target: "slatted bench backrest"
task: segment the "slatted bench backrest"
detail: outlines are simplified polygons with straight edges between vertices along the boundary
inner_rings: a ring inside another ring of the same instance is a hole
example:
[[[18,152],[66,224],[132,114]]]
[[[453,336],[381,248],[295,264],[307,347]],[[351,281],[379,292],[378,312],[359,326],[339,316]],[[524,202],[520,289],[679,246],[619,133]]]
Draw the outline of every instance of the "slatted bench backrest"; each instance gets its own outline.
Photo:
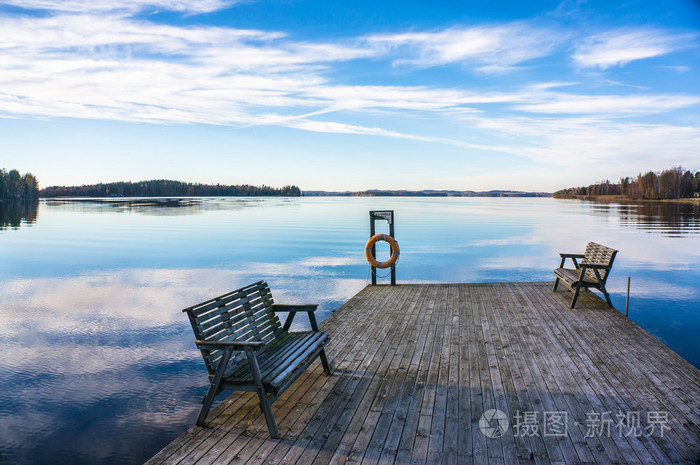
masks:
[[[272,310],[273,300],[271,292],[266,282],[260,281],[255,283],[182,310],[188,315],[197,340],[216,341],[256,341],[268,343],[286,333],[282,327],[278,318]],[[205,363],[210,374],[214,373],[221,357],[222,351],[201,349]],[[238,353],[232,358],[230,363],[234,365],[245,359],[245,353]]]
[[[618,251],[600,244],[589,242],[586,247],[585,254],[582,264],[594,264],[611,266]],[[594,271],[588,268],[586,271],[585,279],[594,282],[598,282]],[[598,270],[604,284],[605,283],[609,270]]]

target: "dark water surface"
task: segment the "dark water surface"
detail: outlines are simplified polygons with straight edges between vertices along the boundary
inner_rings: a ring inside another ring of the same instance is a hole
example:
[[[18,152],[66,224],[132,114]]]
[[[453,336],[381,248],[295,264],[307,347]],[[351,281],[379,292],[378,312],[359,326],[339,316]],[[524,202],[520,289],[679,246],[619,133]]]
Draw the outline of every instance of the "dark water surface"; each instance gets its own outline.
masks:
[[[0,202],[0,463],[138,464],[144,462],[192,424],[206,386],[206,374],[182,308],[259,279],[267,279],[277,302],[319,302],[321,320],[366,285],[369,269],[362,253],[368,236],[368,210],[393,208],[396,212],[396,236],[402,252],[397,272],[399,282],[480,282],[553,280],[552,269],[559,264],[559,252],[581,252],[589,240],[620,250],[608,282],[614,305],[624,311],[627,276],[631,277],[630,317],[698,368],[700,360],[700,207],[687,204],[655,203],[621,205],[572,200],[485,198],[349,198],[137,199],[104,202],[45,201],[30,205]],[[387,258],[389,250],[380,247],[379,260]]]

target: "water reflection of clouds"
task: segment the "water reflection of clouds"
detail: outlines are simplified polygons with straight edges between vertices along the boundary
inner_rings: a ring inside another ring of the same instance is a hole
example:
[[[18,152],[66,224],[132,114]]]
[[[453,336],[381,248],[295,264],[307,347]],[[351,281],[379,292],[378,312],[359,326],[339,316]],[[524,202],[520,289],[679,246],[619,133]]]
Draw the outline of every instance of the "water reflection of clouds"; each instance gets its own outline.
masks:
[[[364,286],[364,280],[332,277],[328,272],[315,264],[333,267],[357,262],[352,258],[333,260],[322,257],[311,257],[298,262],[286,263],[247,263],[240,270],[220,268],[186,269],[123,269],[100,272],[95,274],[69,277],[20,278],[0,283],[0,301],[3,305],[5,317],[27,325],[27,318],[35,318],[33,327],[39,328],[53,320],[53,314],[63,327],[57,329],[70,330],[69,324],[76,331],[87,334],[97,334],[103,330],[103,324],[98,317],[125,319],[119,324],[122,330],[157,327],[181,320],[181,315],[174,311],[212,296],[223,293],[264,277],[268,279],[275,295],[311,294],[307,296],[298,295],[294,298],[315,298],[327,302],[347,300]],[[72,319],[64,321],[62,313],[70,313]],[[4,332],[8,337],[13,333],[4,325]],[[323,274],[324,280],[315,279]]]
[[[680,266],[696,264],[700,255],[700,239],[696,236],[683,239],[684,243],[678,243],[679,239],[662,235],[642,235],[631,232],[627,234],[621,231],[614,225],[610,226],[589,221],[580,223],[573,229],[570,224],[565,223],[550,225],[546,227],[536,227],[529,235],[534,240],[541,240],[548,245],[554,257],[558,257],[559,252],[583,252],[587,242],[592,241],[604,244],[619,250],[618,259],[622,257],[631,264],[636,264],[640,266],[659,265]]]
[[[497,257],[493,257],[483,258],[479,260],[479,267],[483,269],[501,269],[505,270],[512,269],[528,269],[532,270],[543,269],[547,269],[554,268],[551,265],[551,260],[545,259],[544,261],[541,255],[517,255],[519,256]]]
[[[189,425],[205,389],[206,374],[182,308],[264,277],[258,272],[265,269],[277,302],[312,302],[321,304],[321,319],[361,289],[365,283],[364,279],[319,278],[320,270],[314,270],[312,265],[327,262],[321,257],[310,257],[305,264],[245,264],[245,271],[216,268],[190,269],[115,269],[93,274],[67,277],[17,278],[0,283],[0,409],[2,443],[16,453],[34,455],[34,462],[60,461],[62,447],[68,451],[85,450],[77,441],[88,441],[95,450],[81,462],[89,463],[99,456],[118,462],[134,456],[143,462],[151,453],[150,439],[173,438]],[[75,436],[69,424],[74,417],[84,429],[108,418],[111,437],[94,437],[88,432]],[[296,330],[308,326],[306,319],[300,316],[294,321]],[[70,462],[81,463],[80,457],[73,455]],[[44,444],[51,444],[55,451],[50,454]],[[112,437],[124,438],[118,445]]]
[[[348,254],[344,256],[327,256],[309,257],[299,261],[298,264],[305,267],[331,267],[355,265],[362,265],[366,264],[364,256],[359,254]]]
[[[548,242],[544,237],[532,235],[518,236],[513,236],[495,239],[487,239],[471,241],[471,242],[462,247],[469,247],[473,246],[475,247],[498,246],[525,245],[542,244]]]
[[[124,215],[110,206],[53,205],[43,209],[44,227],[7,234],[5,244],[18,244],[4,249],[10,262],[21,262],[26,257],[34,257],[33,266],[60,277],[19,278],[33,275],[31,266],[4,274],[0,284],[0,423],[0,440],[17,448],[47,449],[42,444],[64,444],[81,441],[73,450],[85,450],[85,442],[96,452],[84,463],[110,453],[123,461],[137,450],[153,450],[150,439],[162,446],[190,424],[206,384],[206,374],[181,308],[260,279],[269,281],[277,302],[320,303],[320,320],[365,286],[368,270],[362,251],[367,235],[366,216],[376,199],[254,199],[237,206],[237,199],[212,199],[211,210],[235,210],[233,214],[205,215],[200,222],[150,219],[142,215]],[[397,235],[403,252],[398,271],[398,283],[553,280],[552,270],[559,264],[559,252],[580,252],[591,239],[620,250],[608,287],[618,308],[623,303],[627,276],[632,275],[632,315],[658,314],[662,305],[672,302],[670,314],[690,313],[700,293],[692,281],[700,272],[700,235],[690,234],[679,240],[667,234],[647,234],[620,226],[614,206],[592,214],[585,204],[539,199],[526,200],[480,199],[434,200],[380,199],[397,210]],[[92,431],[106,432],[128,444],[122,447],[110,438],[93,436]],[[54,268],[61,260],[80,264],[66,270]],[[114,248],[117,241],[142,244],[134,248]],[[295,321],[295,330],[309,325],[301,314]],[[299,205],[304,211],[274,208],[280,205]],[[113,258],[122,254],[136,257],[127,263]],[[94,426],[99,421],[113,423],[117,428]],[[80,216],[85,211],[114,214]],[[22,232],[34,233],[31,245]],[[652,328],[671,320],[665,315]],[[242,214],[235,208],[255,205]],[[170,208],[179,214],[191,207]],[[174,256],[172,262],[161,261],[162,256]],[[137,234],[124,235],[127,228]]]
[[[678,244],[671,239],[660,236],[654,239],[632,235],[621,238],[619,234],[596,228],[579,228],[573,232],[563,227],[554,230],[550,228],[533,231],[531,239],[511,238],[484,241],[477,245],[483,247],[497,245],[533,245],[542,244],[546,251],[542,254],[534,255],[518,253],[518,249],[512,249],[517,255],[507,257],[489,257],[481,262],[485,268],[503,268],[517,266],[530,266],[538,269],[545,263],[558,266],[560,260],[559,253],[583,253],[588,242],[592,241],[604,244],[619,250],[616,263],[624,262],[625,267],[632,269],[647,269],[651,267],[658,270],[682,270],[699,263],[700,257],[700,249],[694,249],[690,243],[687,249],[678,247]]]
[[[680,284],[667,282],[656,279],[645,278],[636,276],[632,282],[633,287],[632,294],[635,298],[647,298],[659,300],[660,299],[672,301],[676,301],[700,298],[700,292],[696,287],[690,286],[684,286]],[[623,281],[609,289],[610,292],[625,292],[626,286],[626,282]]]

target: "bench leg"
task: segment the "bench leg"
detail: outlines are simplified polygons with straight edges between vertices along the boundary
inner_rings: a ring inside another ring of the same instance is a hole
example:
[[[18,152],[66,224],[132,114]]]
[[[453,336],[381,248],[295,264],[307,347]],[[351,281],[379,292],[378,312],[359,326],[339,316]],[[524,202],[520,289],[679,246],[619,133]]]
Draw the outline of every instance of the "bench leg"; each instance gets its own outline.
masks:
[[[614,308],[611,301],[610,297],[605,288],[605,283],[600,274],[599,273],[598,269],[594,269],[594,272],[598,281],[598,288],[600,289],[603,294],[609,306],[609,308]]]
[[[573,309],[578,298],[581,286],[580,285],[576,287],[571,303],[570,308]]]
[[[555,280],[554,286],[553,288],[553,292],[556,292],[559,282],[559,280],[558,276]]]
[[[572,310],[575,306],[575,302],[576,303],[579,292],[578,288],[575,292],[571,302],[570,307]]]
[[[331,376],[332,372],[325,353],[325,349],[322,349],[319,354],[324,371],[326,375]],[[317,323],[314,312],[310,311],[309,310],[308,315],[310,322],[311,327],[313,331],[319,331]]]
[[[207,416],[215,397],[219,392],[219,388],[228,364],[232,352],[232,348],[225,348],[222,355],[221,360],[218,366],[207,393],[203,400],[203,405],[195,424],[198,426],[203,427]]]
[[[272,438],[279,439],[280,437],[273,414],[271,408],[270,402],[263,385],[262,378],[258,363],[254,353],[251,349],[246,349],[246,353],[250,369],[256,385],[256,389],[260,402],[259,404],[266,421],[269,433]]]
[[[332,374],[332,371],[329,363],[326,356],[325,349],[322,349],[319,355],[325,374],[329,376]]]
[[[606,287],[601,287],[600,289],[604,296],[609,306],[609,308],[614,308],[608,293],[607,292],[605,288]]]

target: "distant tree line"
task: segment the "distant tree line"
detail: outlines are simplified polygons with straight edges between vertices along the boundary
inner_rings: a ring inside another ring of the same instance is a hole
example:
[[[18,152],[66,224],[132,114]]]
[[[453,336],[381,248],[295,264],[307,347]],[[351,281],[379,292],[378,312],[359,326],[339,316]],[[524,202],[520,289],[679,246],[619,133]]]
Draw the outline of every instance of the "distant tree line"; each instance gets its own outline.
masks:
[[[302,191],[296,186],[287,186],[280,188],[275,188],[267,186],[237,185],[213,185],[188,183],[170,180],[151,180],[136,182],[119,182],[100,184],[76,186],[53,186],[42,189],[40,193],[42,197],[59,197],[63,196],[80,197],[150,197],[195,196],[300,196]]]
[[[619,195],[635,199],[673,199],[695,197],[700,196],[700,170],[693,173],[689,170],[684,171],[682,167],[675,167],[657,173],[650,171],[645,174],[639,174],[634,178],[626,177],[620,179],[619,183],[613,183],[607,180],[585,187],[577,187],[560,190],[554,193],[554,197],[584,196]]]
[[[387,197],[551,197],[552,193],[540,192],[530,192],[503,190],[479,191],[433,190],[407,191],[409,190],[367,190],[363,191],[304,191],[304,196],[332,196]]]
[[[37,199],[39,196],[39,186],[36,177],[29,173],[22,175],[15,168],[7,172],[4,168],[0,170],[0,199]]]

